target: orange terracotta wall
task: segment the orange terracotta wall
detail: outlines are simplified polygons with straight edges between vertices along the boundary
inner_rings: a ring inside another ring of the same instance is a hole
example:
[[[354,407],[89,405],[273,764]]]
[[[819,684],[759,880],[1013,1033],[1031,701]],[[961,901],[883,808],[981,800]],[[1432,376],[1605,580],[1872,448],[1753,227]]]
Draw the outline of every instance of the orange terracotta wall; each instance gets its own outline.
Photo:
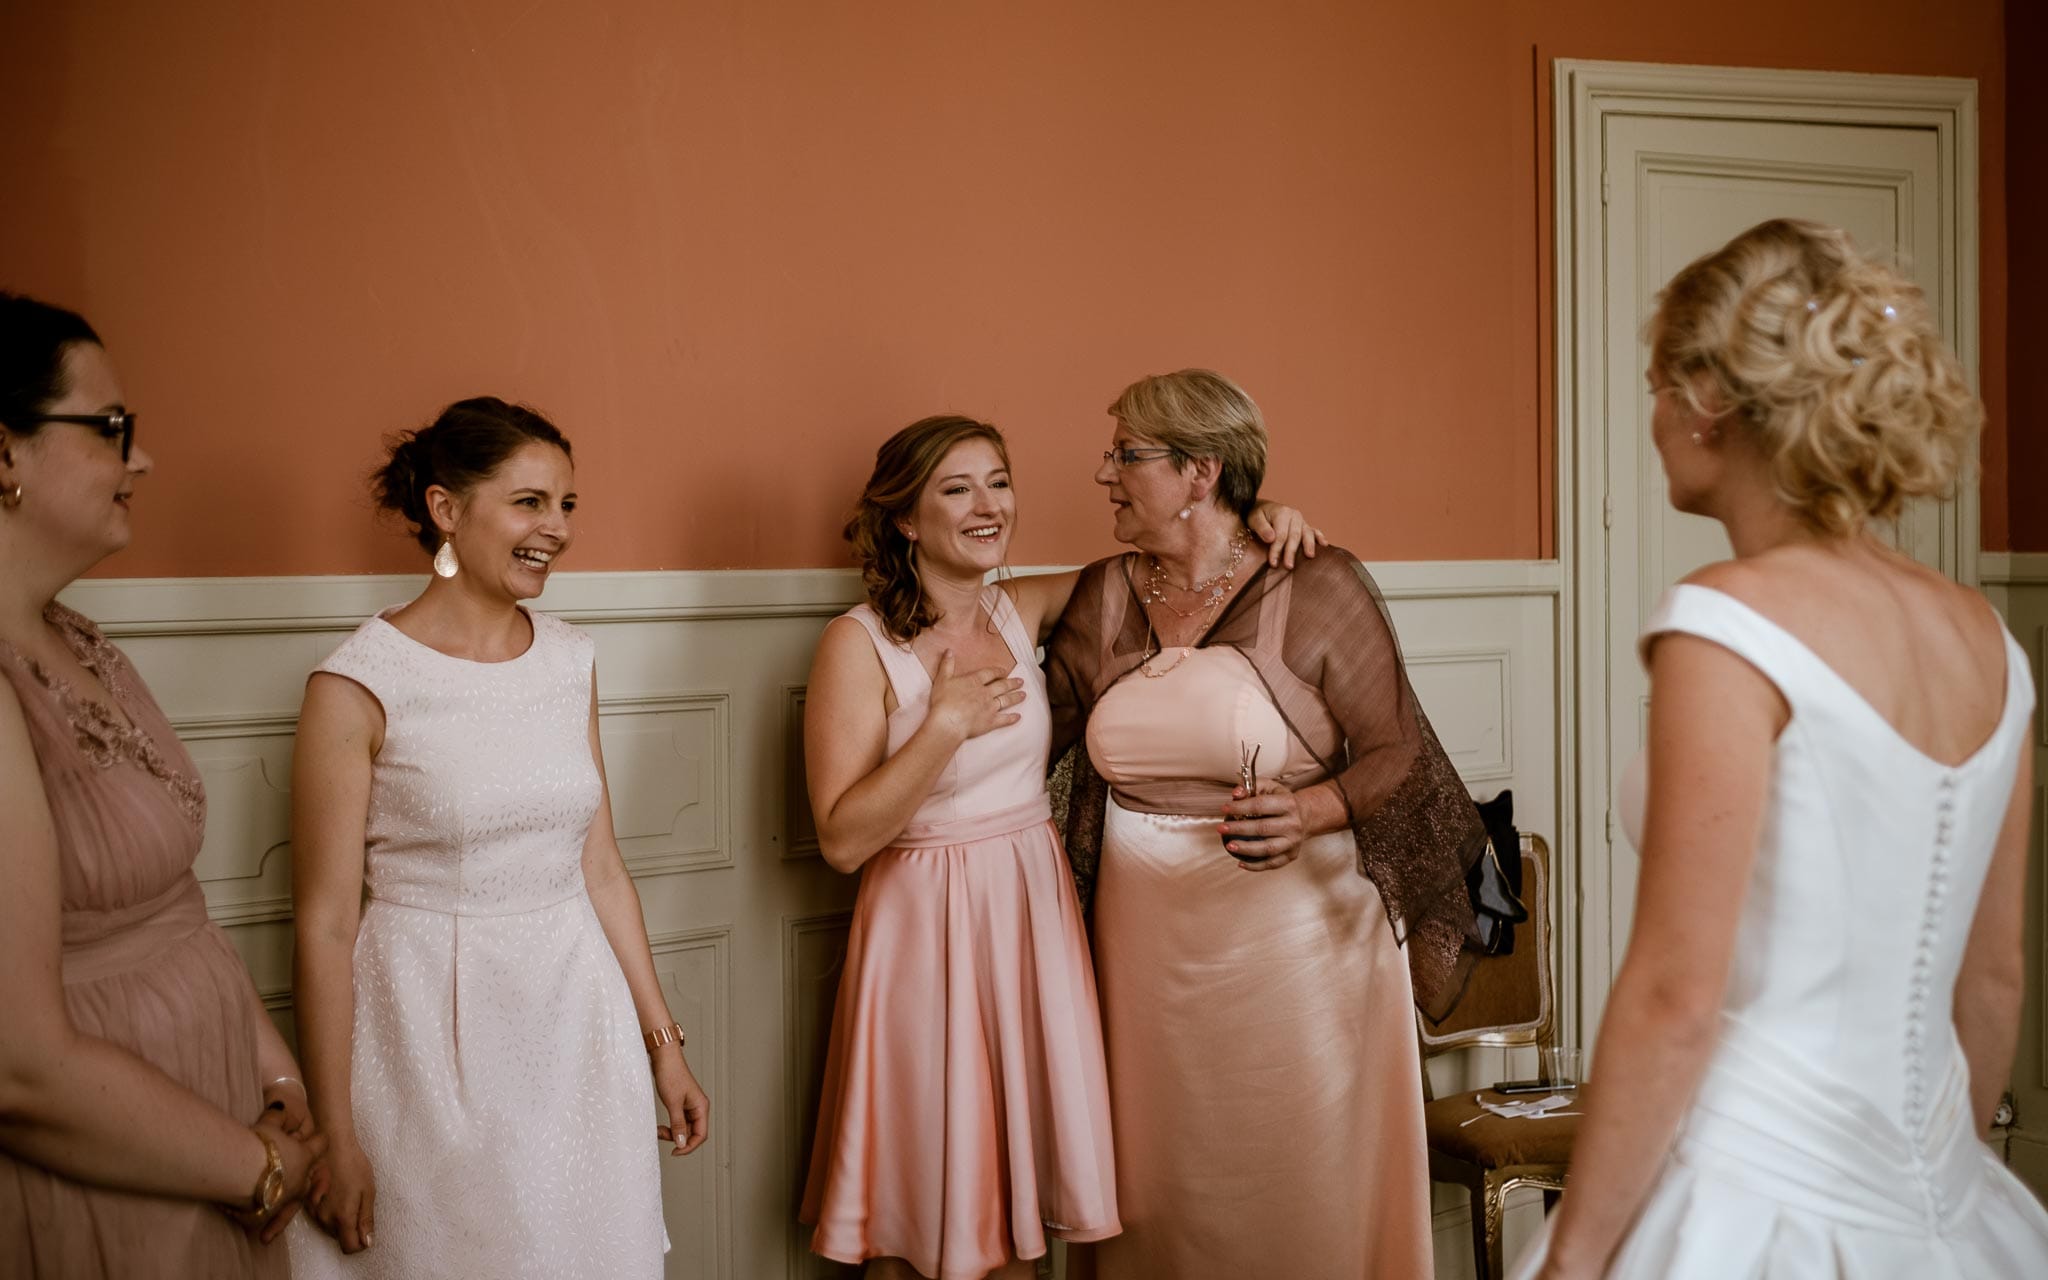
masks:
[[[1268,490],[1303,506],[1369,558],[1529,557],[1550,554],[1549,60],[1559,56],[1975,76],[1982,86],[1982,374],[1994,424],[1986,442],[1985,545],[2007,546],[2004,59],[1997,0],[1728,0],[1707,10],[1616,0],[1287,1],[593,0],[578,4],[70,0],[0,12],[0,282],[79,306],[105,332],[161,467],[136,508],[142,537],[105,571],[133,575],[283,574],[416,568],[416,552],[370,518],[361,483],[382,435],[477,391],[526,399],[553,414],[577,442],[585,510],[574,568],[785,567],[843,563],[837,525],[882,436],[911,417],[946,409],[991,416],[1012,435],[1025,514],[1018,561],[1078,561],[1107,549],[1107,514],[1087,477],[1108,433],[1102,407],[1135,375],[1198,363],[1232,372],[1263,402],[1278,444]]]

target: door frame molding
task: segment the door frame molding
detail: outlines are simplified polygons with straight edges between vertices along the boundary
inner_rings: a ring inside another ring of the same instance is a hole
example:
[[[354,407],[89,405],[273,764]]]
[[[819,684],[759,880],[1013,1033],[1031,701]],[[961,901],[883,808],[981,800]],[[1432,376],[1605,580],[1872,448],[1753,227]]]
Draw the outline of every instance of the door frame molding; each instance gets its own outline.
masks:
[[[1604,446],[1600,397],[1607,380],[1599,301],[1604,294],[1603,136],[1609,115],[1647,115],[1921,127],[1935,132],[1944,182],[1939,195],[1941,249],[1954,295],[1940,301],[1971,386],[1979,387],[1979,315],[1978,88],[1974,79],[1772,70],[1557,59],[1553,64],[1554,419],[1557,556],[1564,569],[1559,610],[1559,756],[1561,767],[1557,893],[1575,896],[1557,903],[1560,1015],[1569,1034],[1590,1045],[1586,1009],[1603,1007],[1613,940],[1586,923],[1608,919],[1608,884],[1589,882],[1583,845],[1615,838],[1606,805],[1608,674],[1617,655],[1609,652],[1606,593]],[[1970,466],[1957,496],[1959,578],[1974,585],[1980,573],[1981,511],[1975,465]]]

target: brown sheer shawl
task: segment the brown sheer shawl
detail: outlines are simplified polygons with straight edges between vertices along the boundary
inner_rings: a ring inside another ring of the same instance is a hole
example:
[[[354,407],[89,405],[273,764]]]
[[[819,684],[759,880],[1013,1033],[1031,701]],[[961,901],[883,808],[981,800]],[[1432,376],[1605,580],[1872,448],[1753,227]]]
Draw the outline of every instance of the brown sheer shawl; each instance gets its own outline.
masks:
[[[1281,779],[1293,790],[1333,777],[1348,807],[1361,872],[1377,886],[1397,939],[1406,941],[1416,1003],[1433,1019],[1442,1017],[1460,994],[1467,965],[1462,949],[1474,919],[1465,890],[1465,876],[1488,840],[1479,815],[1410,688],[1384,601],[1363,565],[1342,548],[1330,547],[1292,569],[1259,568],[1197,646],[1228,645],[1245,655],[1293,733],[1322,764],[1308,775]],[[1052,715],[1055,801],[1065,800],[1064,835],[1084,906],[1091,900],[1108,787],[1092,768],[1080,737],[1096,700],[1151,655],[1156,641],[1133,581],[1139,557],[1129,553],[1088,565],[1048,646],[1046,664]],[[1229,783],[1173,782],[1118,788],[1119,804],[1152,812],[1215,813],[1229,796]]]

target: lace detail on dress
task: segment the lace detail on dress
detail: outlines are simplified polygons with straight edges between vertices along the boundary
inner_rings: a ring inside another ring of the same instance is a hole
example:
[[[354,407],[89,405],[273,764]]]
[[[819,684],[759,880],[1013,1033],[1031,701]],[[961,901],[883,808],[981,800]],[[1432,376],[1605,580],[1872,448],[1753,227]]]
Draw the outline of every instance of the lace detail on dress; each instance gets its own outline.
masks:
[[[108,769],[127,757],[169,788],[185,818],[197,828],[204,821],[204,790],[200,781],[170,762],[153,736],[140,727],[132,710],[131,671],[124,656],[88,618],[54,601],[44,612],[44,619],[56,628],[74,657],[96,676],[126,717],[126,722],[106,706],[80,693],[71,682],[5,641],[0,641],[0,651],[4,651],[56,698],[75,734],[78,747],[97,768]]]

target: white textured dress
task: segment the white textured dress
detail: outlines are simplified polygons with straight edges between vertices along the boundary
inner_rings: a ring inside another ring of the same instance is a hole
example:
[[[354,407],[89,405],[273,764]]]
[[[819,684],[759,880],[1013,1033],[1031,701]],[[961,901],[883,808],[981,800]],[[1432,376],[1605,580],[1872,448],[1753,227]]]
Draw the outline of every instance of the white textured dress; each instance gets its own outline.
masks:
[[[1667,593],[1645,629],[1645,638],[1676,632],[1705,637],[1745,659],[1776,685],[1793,713],[1775,747],[1774,776],[1724,1002],[1719,1041],[1667,1161],[1606,1275],[1627,1280],[1842,1277],[1846,1280],[1972,1280],[2048,1276],[2048,1214],[1975,1134],[1966,1062],[1953,1026],[1953,989],[2028,733],[2035,698],[2024,652],[2007,636],[2005,711],[1993,735],[1961,765],[1946,766],[1909,745],[1870,704],[1798,639],[1730,595],[1684,584]],[[1641,843],[1641,760],[1622,803],[1631,841]],[[1545,1234],[1516,1271],[1530,1277],[1544,1256]]]
[[[350,1257],[302,1215],[288,1232],[296,1277],[586,1278],[658,1276],[665,1251],[651,1077],[627,983],[587,896],[580,855],[603,792],[587,736],[594,662],[591,639],[559,620],[533,612],[534,642],[522,656],[499,664],[458,660],[409,638],[381,617],[370,619],[318,669],[358,682],[383,704],[386,738],[374,762],[364,862],[369,896],[355,946],[352,1102],[356,1131],[376,1177],[374,1246]]]

